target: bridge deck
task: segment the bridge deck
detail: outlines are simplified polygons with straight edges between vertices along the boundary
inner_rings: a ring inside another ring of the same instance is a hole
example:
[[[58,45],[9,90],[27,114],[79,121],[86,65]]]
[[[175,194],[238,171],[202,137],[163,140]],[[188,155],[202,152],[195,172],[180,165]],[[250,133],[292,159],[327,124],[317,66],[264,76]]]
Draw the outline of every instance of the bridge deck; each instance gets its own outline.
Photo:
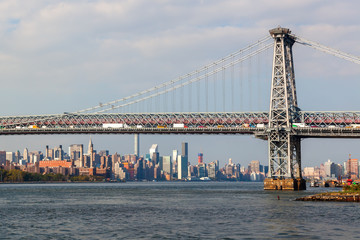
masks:
[[[0,117],[0,135],[54,134],[132,134],[136,133],[143,134],[253,134],[258,138],[266,139],[269,128],[267,128],[269,122],[267,112],[247,112],[243,113],[161,113],[129,114],[125,113],[113,114],[71,114],[20,116]],[[303,126],[292,127],[287,130],[302,138],[360,138],[360,112],[307,112],[301,111],[298,117],[299,121]]]

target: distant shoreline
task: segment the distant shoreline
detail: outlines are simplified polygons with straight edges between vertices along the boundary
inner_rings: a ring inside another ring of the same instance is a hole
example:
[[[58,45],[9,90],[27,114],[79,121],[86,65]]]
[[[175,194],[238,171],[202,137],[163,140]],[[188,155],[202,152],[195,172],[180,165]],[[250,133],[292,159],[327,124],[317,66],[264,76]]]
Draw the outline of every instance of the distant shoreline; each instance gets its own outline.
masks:
[[[0,186],[2,184],[46,184],[59,183],[63,184],[68,183],[111,183],[109,182],[104,182],[100,181],[96,182],[92,181],[68,181],[70,182],[64,181],[30,181],[28,182],[0,182]]]

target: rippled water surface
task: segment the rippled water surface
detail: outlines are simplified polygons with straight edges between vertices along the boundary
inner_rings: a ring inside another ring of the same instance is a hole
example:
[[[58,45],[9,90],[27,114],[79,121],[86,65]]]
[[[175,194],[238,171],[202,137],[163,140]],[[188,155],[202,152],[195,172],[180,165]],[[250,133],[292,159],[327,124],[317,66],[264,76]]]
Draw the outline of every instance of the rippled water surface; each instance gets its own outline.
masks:
[[[283,192],[263,191],[263,183],[223,182],[138,182],[134,183],[34,184],[0,184],[0,239],[7,239],[280,239],[353,239],[360,238],[360,203],[310,202],[297,202],[292,200],[298,197],[315,193],[324,190],[318,188],[300,192]]]

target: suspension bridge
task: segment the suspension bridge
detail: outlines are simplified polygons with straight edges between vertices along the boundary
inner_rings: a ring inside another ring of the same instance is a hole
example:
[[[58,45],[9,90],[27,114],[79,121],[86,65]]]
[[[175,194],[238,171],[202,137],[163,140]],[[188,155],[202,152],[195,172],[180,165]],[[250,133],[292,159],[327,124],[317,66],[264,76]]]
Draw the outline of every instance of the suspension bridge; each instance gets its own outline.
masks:
[[[297,102],[292,46],[295,42],[360,65],[360,58],[292,34],[289,29],[279,27],[269,31],[271,36],[266,36],[252,44],[212,63],[170,81],[123,98],[77,111],[60,114],[0,117],[0,135],[51,134],[248,134],[268,141],[269,163],[269,175],[264,184],[264,189],[291,189],[298,190],[305,189],[305,183],[301,175],[301,138],[360,138],[360,111],[324,111],[301,111]],[[270,88],[270,110],[257,112],[251,111],[256,104],[259,108],[268,104],[266,100],[260,99],[262,88]],[[256,92],[247,99],[243,98],[255,88]],[[270,67],[263,67],[260,61],[266,61]],[[274,54],[268,54],[272,49]],[[246,111],[236,111],[243,108]]]

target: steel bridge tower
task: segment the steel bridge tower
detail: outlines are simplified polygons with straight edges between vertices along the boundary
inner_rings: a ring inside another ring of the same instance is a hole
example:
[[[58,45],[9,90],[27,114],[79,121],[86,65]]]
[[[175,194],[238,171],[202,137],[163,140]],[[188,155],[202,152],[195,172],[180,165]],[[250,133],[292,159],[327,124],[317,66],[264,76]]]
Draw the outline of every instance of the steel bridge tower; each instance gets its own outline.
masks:
[[[272,77],[270,106],[269,119],[269,125],[265,135],[268,141],[269,170],[268,177],[264,183],[264,189],[275,190],[302,190],[306,188],[305,182],[302,178],[301,173],[301,149],[300,139],[292,129],[293,123],[300,123],[299,112],[297,101],[293,61],[292,48],[295,41],[294,37],[290,36],[290,30],[286,28],[282,28],[278,27],[269,31],[274,40],[274,51]]]

